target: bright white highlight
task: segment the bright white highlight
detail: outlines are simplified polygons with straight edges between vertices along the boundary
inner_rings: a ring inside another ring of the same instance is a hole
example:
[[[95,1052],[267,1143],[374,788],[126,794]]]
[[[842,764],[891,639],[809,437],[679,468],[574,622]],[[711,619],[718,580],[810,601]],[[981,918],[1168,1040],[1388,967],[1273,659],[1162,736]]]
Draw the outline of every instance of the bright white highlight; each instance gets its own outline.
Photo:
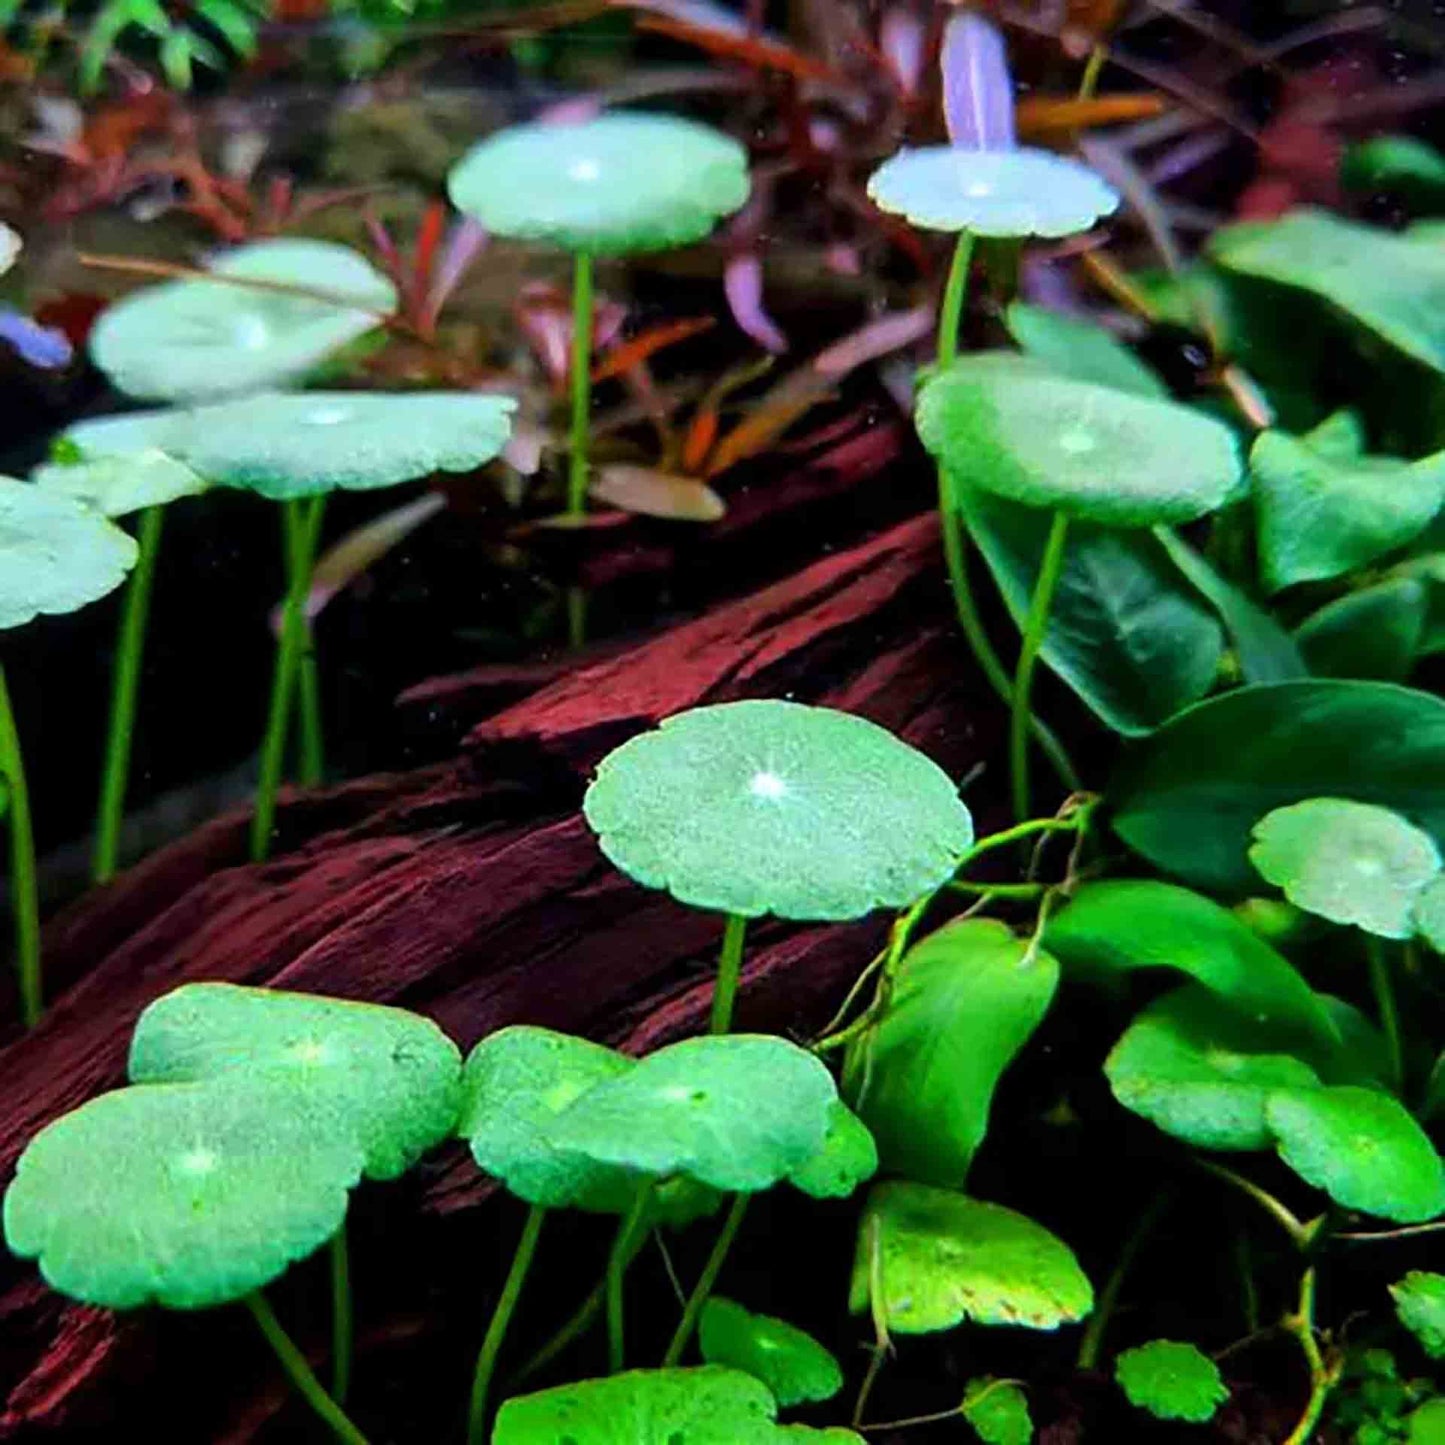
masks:
[[[756,797],[773,800],[783,797],[788,791],[787,785],[781,777],[770,771],[759,771],[752,778],[749,784],[749,791]]]
[[[338,424],[348,419],[351,413],[348,408],[337,406],[319,408],[307,414],[305,418],[307,423],[320,426],[329,426]]]
[[[207,1175],[216,1168],[218,1161],[217,1155],[212,1151],[203,1147],[197,1147],[182,1155],[179,1162],[183,1172],[194,1175]]]
[[[572,164],[568,170],[568,177],[576,182],[589,183],[598,181],[601,177],[601,168],[595,160],[587,159],[580,159]]]

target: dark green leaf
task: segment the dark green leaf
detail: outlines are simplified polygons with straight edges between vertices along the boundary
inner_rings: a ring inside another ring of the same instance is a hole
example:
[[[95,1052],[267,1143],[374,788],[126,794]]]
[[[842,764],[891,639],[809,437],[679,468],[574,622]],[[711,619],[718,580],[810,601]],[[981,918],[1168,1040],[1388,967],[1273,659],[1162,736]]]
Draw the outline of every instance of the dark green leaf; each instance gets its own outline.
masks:
[[[1418,211],[1445,204],[1445,155],[1420,139],[1409,135],[1379,135],[1350,145],[1345,151],[1340,164],[1340,180],[1347,189],[1357,192],[1385,191],[1399,196]]]
[[[1415,577],[1399,576],[1336,599],[1308,617],[1297,630],[1294,637],[1311,672],[1316,676],[1402,682],[1409,676],[1421,649],[1428,612],[1429,590],[1427,583]]]
[[[699,1322],[699,1347],[705,1362],[741,1370],[766,1384],[781,1407],[830,1399],[843,1388],[843,1373],[835,1357],[807,1333],[777,1318],[753,1313],[730,1299],[715,1295],[707,1301]]]
[[[1170,393],[1161,379],[1131,349],[1100,325],[1016,300],[1009,306],[1006,317],[1009,332],[1025,353],[1067,376],[1157,399],[1169,399]]]
[[[960,1412],[985,1445],[1029,1445],[1033,1438],[1033,1428],[1026,1397],[1019,1385],[1012,1381],[979,1377],[968,1382]]]

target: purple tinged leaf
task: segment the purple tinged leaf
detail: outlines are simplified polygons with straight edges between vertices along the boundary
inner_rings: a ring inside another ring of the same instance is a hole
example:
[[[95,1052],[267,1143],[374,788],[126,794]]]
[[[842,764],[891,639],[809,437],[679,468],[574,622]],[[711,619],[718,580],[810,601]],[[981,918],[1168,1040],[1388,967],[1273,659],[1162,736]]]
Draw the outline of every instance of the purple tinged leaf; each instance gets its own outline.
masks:
[[[29,366],[45,370],[54,370],[68,365],[73,355],[72,345],[62,332],[43,326],[13,310],[0,308],[0,339],[7,343]]]
[[[462,217],[452,227],[436,264],[426,303],[426,321],[434,323],[452,292],[486,245],[490,237],[484,227],[471,217]]]
[[[725,267],[725,294],[734,318],[741,330],[774,356],[786,352],[789,346],[788,339],[766,311],[763,296],[763,276],[761,258],[756,251],[750,249],[734,254]]]
[[[894,3],[885,11],[880,24],[880,46],[892,69],[904,94],[909,97],[918,96],[923,82],[927,29],[924,19],[915,8],[908,4]]]
[[[1002,32],[988,20],[967,10],[952,15],[945,28],[940,57],[943,82],[945,120],[952,145],[973,150],[1011,150],[1016,144],[1013,86]]]
[[[811,365],[819,375],[833,379],[840,378],[863,364],[901,350],[928,335],[934,327],[933,307],[923,306],[911,310],[885,313],[818,354]]]

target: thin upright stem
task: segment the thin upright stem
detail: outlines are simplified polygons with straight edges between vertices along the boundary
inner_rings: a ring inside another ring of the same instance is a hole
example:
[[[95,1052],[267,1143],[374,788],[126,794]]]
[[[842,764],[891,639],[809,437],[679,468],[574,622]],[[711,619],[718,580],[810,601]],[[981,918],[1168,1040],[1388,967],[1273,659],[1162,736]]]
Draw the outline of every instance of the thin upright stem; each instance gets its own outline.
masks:
[[[750,1196],[740,1193],[735,1195],[718,1237],[684,1309],[683,1314],[668,1346],[663,1362],[664,1367],[677,1366],[696,1327],[702,1311],[709,1298],[744,1218]]]
[[[747,921],[744,916],[733,914],[728,916],[720,955],[711,1011],[710,1031],[714,1034],[726,1034],[730,1029],[740,977]]]
[[[92,879],[97,884],[108,883],[118,868],[119,842],[128,785],[145,635],[163,523],[163,507],[154,505],[141,511],[137,527],[138,559],[126,585],[113,672],[107,741],[92,860]]]
[[[1315,1334],[1314,1311],[1316,1275],[1315,1268],[1311,1266],[1303,1272],[1297,1311],[1284,1319],[1284,1327],[1298,1342],[1305,1357],[1309,1375],[1310,1393],[1300,1420],[1283,1445],[1308,1445],[1323,1414],[1330,1393],[1338,1376],[1338,1368],[1327,1363],[1324,1359]]]
[[[1404,1083],[1404,1054],[1401,1030],[1391,968],[1381,940],[1373,935],[1365,934],[1370,980],[1382,1032],[1385,1039],[1392,1087],[1399,1092]]]
[[[1044,639],[1053,599],[1062,571],[1068,532],[1068,516],[1059,510],[1053,518],[1025,625],[1013,689],[1010,741],[1012,796],[1015,815],[1020,823],[1029,817],[1029,741],[1031,714],[1030,701],[1034,670]]]
[[[265,1297],[258,1292],[247,1297],[245,1302],[294,1387],[312,1409],[344,1445],[368,1445],[366,1438],[322,1386],[300,1351],[280,1324]]]
[[[300,751],[298,779],[303,786],[316,787],[324,781],[325,767],[324,733],[321,704],[319,672],[313,625],[303,605],[304,635],[298,682],[300,729]],[[303,534],[292,538],[288,544],[288,555],[305,559],[308,567],[307,590],[309,595],[311,580],[311,564],[317,553],[326,500],[324,493],[313,498],[298,521],[291,521],[293,513],[287,512],[288,529],[303,528]]]
[[[1077,1357],[1077,1367],[1081,1372],[1096,1369],[1107,1327],[1116,1307],[1123,1284],[1136,1259],[1140,1249],[1163,1215],[1172,1197],[1172,1191],[1166,1187],[1158,1192],[1139,1218],[1123,1246],[1113,1269],[1086,1324]]]
[[[332,1294],[332,1394],[337,1402],[344,1405],[349,1392],[354,1346],[354,1325],[347,1230],[344,1222],[331,1240],[330,1251]]]
[[[290,500],[283,504],[287,511],[287,538],[296,545],[289,559],[289,584],[283,610],[281,633],[277,646],[266,731],[262,745],[255,809],[252,820],[250,848],[252,861],[263,861],[269,856],[277,796],[283,772],[289,716],[305,639],[305,600],[310,587],[311,557],[305,546],[307,534],[300,501]]]
[[[489,1389],[499,1353],[534,1257],[541,1230],[547,1211],[543,1206],[533,1205],[529,1211],[506,1278],[490,1319],[479,1353],[471,1390],[468,1423],[468,1445],[485,1445]]]
[[[0,772],[7,786],[10,841],[10,881],[15,940],[15,959],[22,1019],[27,1028],[35,1026],[42,1009],[42,991],[39,908],[34,842],[29,795],[19,736],[4,670],[0,665]]]
[[[643,1234],[643,1221],[651,1199],[652,1187],[649,1181],[639,1187],[628,1213],[623,1219],[609,1255],[606,1274],[609,1371],[615,1374],[622,1370],[625,1360],[625,1274],[637,1250],[632,1247],[634,1238]]]
[[[571,401],[569,475],[567,515],[578,519],[585,514],[589,477],[589,448],[591,385],[591,357],[593,346],[594,311],[594,269],[592,255],[580,251],[575,257],[573,288],[573,326],[570,377]]]

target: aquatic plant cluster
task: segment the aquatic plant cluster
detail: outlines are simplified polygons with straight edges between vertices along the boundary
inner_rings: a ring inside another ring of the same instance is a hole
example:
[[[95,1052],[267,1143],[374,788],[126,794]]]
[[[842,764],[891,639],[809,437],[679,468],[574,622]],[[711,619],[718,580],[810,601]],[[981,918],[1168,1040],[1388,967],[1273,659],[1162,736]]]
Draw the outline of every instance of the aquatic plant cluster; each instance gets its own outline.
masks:
[[[1445,1055],[1436,1036],[1445,982],[1445,701],[1407,681],[1445,646],[1445,459],[1436,411],[1445,368],[1445,251],[1437,222],[1390,234],[1320,210],[1224,228],[1191,266],[1130,281],[1160,316],[1204,326],[1224,357],[1205,393],[1181,397],[1125,343],[1094,323],[1013,300],[1002,314],[1014,346],[966,347],[974,280],[1007,268],[1027,242],[1091,233],[1122,204],[1114,184],[1079,160],[1018,144],[1005,132],[903,150],[874,171],[867,192],[880,212],[954,242],[912,420],[935,473],[944,553],[958,624],[981,677],[1007,711],[1013,825],[979,836],[957,780],[888,730],[844,712],[771,697],[695,707],[631,737],[600,761],[582,806],[602,855],[636,883],[717,918],[720,947],[708,1032],[636,1056],[520,1021],[462,1048],[432,1021],[398,1008],[217,982],[188,983],[150,1002],[131,1033],[125,1084],[51,1121],[33,1137],[3,1198],[5,1243],[62,1295],[107,1310],[248,1308],[300,1395],[338,1439],[356,1445],[346,1211],[361,1181],[393,1182],[452,1140],[515,1202],[517,1245],[479,1337],[466,1408],[468,1445],[821,1445],[948,1420],[997,1445],[1034,1439],[1030,1383],[978,1372],[946,1410],[872,1424],[867,1404],[898,1340],[971,1329],[1080,1330],[1078,1368],[1108,1366],[1121,1401],[1170,1427],[1208,1424],[1231,1406],[1230,1351],[1166,1337],[1119,1346],[1116,1311],[1136,1257],[1174,1205],[1173,1185],[1124,1209],[1138,1218],[1111,1272],[1092,1282],[1066,1235],[969,1186],[1003,1080],[1076,991],[1126,1015],[1099,1052],[1109,1097],[1177,1173],[1241,1198],[1269,1228],[1292,1276],[1277,1328],[1302,1363],[1298,1408],[1282,1445],[1308,1445],[1331,1410],[1363,1420],[1359,1379],[1396,1390],[1381,1440],[1438,1441],[1444,1397],[1350,1347],[1317,1308],[1335,1254],[1445,1228]],[[403,303],[395,283],[353,249],[288,237],[244,245],[111,305],[89,339],[95,364],[142,409],[73,425],[29,480],[0,479],[0,628],[77,609],[124,588],[93,867],[98,884],[116,875],[153,578],[167,509],[220,487],[252,493],[281,512],[286,580],[249,842],[252,862],[268,859],[292,744],[300,783],[322,782],[324,750],[309,606],[327,496],[483,468],[509,446],[518,406],[507,391],[308,389],[317,368],[387,322]],[[596,259],[692,245],[749,202],[749,157],[732,138],[690,119],[607,112],[582,122],[516,125],[481,141],[450,173],[451,201],[490,233],[567,253],[572,269],[564,521],[576,526],[589,509]],[[751,1200],[774,1189],[859,1204],[847,1305],[872,1342],[850,1417],[835,1403],[853,1371],[808,1332],[718,1291]],[[892,914],[886,944],[813,1040],[734,1032],[752,920],[847,923]],[[603,1277],[527,1376],[600,1320],[610,1373],[537,1390],[514,1387],[505,1364],[509,1331],[553,1217],[569,1210],[611,1221]],[[24,1022],[43,1012],[40,920],[20,729],[0,672],[0,755]],[[628,1334],[628,1273],[647,1242],[690,1228],[714,1233],[661,1360],[643,1369]],[[296,1264],[327,1251],[334,1285],[330,1380],[293,1343],[263,1291]],[[1382,1299],[1396,1351],[1445,1357],[1445,1273],[1408,1269]],[[1096,779],[1034,707],[1040,665],[1126,746],[1110,777]],[[1347,407],[1315,387],[1299,352],[1318,344],[1361,380]],[[980,556],[1019,635],[1009,667],[969,564]],[[571,644],[585,642],[588,598],[574,586],[567,611]],[[1351,165],[1407,165],[1392,151]]]

